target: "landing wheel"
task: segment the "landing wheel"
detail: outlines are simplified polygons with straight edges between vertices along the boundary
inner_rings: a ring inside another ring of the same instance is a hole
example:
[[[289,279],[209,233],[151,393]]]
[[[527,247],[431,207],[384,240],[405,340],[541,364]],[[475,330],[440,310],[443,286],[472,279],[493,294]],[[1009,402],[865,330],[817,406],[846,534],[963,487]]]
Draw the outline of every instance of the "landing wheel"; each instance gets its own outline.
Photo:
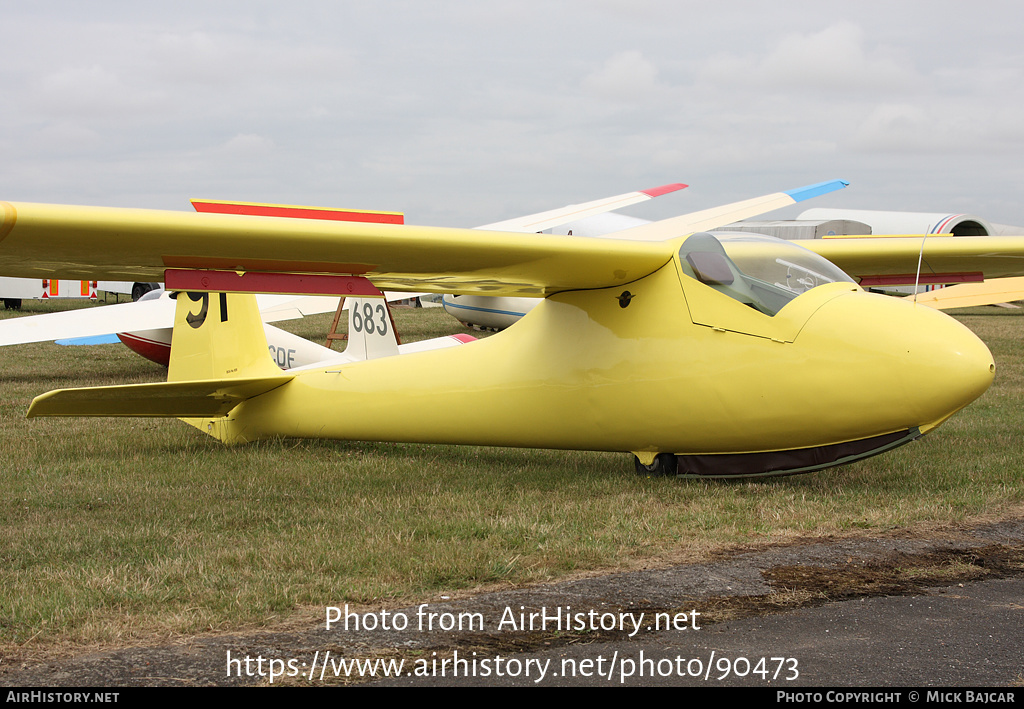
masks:
[[[646,465],[641,462],[639,458],[634,455],[634,461],[637,474],[649,477],[675,476],[677,473],[677,459],[674,454],[666,453],[660,453],[655,456],[653,461],[650,465]]]

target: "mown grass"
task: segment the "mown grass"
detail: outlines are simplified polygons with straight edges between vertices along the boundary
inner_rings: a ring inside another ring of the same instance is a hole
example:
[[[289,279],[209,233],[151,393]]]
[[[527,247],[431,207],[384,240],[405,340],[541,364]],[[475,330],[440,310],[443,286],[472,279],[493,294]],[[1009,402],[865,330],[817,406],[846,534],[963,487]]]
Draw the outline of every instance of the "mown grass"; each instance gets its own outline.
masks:
[[[24,419],[31,397],[56,387],[162,380],[165,371],[116,345],[67,349],[48,343],[0,349],[0,439],[4,506],[0,510],[0,650],[65,644],[127,642],[162,635],[269,624],[324,605],[395,602],[496,583],[521,584],[609,568],[629,568],[689,558],[729,546],[811,536],[919,528],[1001,514],[1022,507],[1024,488],[1020,459],[1024,418],[1024,311],[971,310],[958,316],[990,344],[998,366],[996,384],[982,399],[915,444],[857,464],[810,475],[753,482],[639,478],[626,454],[324,441],[275,441],[228,448],[177,420]],[[459,329],[440,311],[397,310],[398,327],[407,340]],[[323,337],[329,315],[288,324],[298,333]]]

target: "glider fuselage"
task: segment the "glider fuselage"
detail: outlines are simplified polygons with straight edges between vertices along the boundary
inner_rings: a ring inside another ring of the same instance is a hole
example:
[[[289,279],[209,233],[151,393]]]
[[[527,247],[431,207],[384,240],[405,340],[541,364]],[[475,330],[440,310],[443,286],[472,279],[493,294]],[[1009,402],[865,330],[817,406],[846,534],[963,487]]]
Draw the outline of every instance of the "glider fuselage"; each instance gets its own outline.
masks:
[[[687,276],[678,257],[651,275],[624,287],[562,293],[549,297],[513,327],[490,338],[455,349],[320,368],[301,373],[285,385],[240,404],[227,418],[209,421],[206,430],[228,442],[280,436],[470,444],[722,456],[820,448],[893,434],[902,442],[931,429],[984,392],[991,383],[993,364],[986,346],[958,322],[931,309],[867,293],[852,283],[828,283],[799,295],[770,316]]]

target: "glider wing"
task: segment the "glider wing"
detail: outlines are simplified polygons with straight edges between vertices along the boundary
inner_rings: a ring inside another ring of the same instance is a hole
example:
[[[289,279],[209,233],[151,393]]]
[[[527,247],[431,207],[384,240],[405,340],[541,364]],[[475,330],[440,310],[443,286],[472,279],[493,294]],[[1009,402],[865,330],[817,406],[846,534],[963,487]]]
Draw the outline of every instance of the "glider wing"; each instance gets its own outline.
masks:
[[[657,270],[671,259],[680,239],[697,230],[712,228],[844,187],[847,183],[835,180],[649,224],[595,239],[482,230],[253,216],[0,202],[0,274],[29,277],[100,278],[119,280],[162,280],[167,269],[211,269],[244,274],[319,274],[366,277],[379,289],[440,293],[543,297],[556,292],[626,285]],[[1024,237],[931,237],[925,242],[922,274],[934,274],[929,283],[1024,275]],[[804,244],[867,285],[869,276],[905,276],[916,271],[921,238],[807,240]]]
[[[608,212],[686,188],[686,184],[674,183],[645,190],[637,191],[599,200],[578,204],[481,226],[476,228],[483,230],[521,232],[537,232],[588,217]]]
[[[1024,275],[1024,237],[1002,236],[976,237],[932,236],[902,237],[860,239],[832,238],[800,241],[801,245],[825,257],[864,285],[911,285],[915,283],[919,258],[921,263],[920,284],[971,282],[986,279]]]
[[[671,257],[672,249],[661,244],[585,240],[569,237],[462,229],[166,211],[12,203],[0,203],[0,273],[36,277],[72,274],[117,280],[163,280],[166,269],[220,269],[239,272],[355,275],[366,277],[380,289],[444,293],[473,293],[540,296],[558,291],[613,286],[631,282],[663,266]]]
[[[850,183],[840,180],[832,180],[791,190],[771,194],[651,223],[610,234],[608,238],[642,241],[663,241],[673,239],[681,235],[701,231],[705,231],[746,219],[846,187]]]

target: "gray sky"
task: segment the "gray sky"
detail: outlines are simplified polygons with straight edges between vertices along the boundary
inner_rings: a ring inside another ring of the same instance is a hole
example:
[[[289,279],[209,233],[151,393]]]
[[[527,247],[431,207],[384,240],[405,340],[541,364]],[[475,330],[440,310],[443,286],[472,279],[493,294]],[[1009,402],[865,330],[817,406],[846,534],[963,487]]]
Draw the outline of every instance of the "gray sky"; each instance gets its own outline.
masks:
[[[654,219],[837,177],[852,182],[843,192],[814,200],[812,206],[974,213],[995,222],[1024,224],[1024,117],[1024,4],[986,1],[872,2],[703,2],[632,0],[478,2],[377,0],[373,2],[0,2],[4,39],[0,62],[0,199],[181,209],[194,197],[405,211],[408,223],[469,226],[669,182],[688,182],[692,188],[630,211]]]

